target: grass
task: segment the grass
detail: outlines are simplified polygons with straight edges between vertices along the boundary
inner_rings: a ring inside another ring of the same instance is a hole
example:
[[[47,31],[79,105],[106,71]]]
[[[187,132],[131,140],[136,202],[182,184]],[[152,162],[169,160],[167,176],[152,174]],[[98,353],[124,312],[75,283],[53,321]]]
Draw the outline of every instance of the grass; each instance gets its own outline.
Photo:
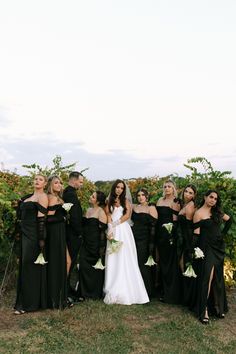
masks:
[[[147,354],[158,353],[162,354],[192,353],[236,353],[236,291],[231,289],[228,295],[230,310],[225,319],[211,321],[210,326],[204,326],[189,312],[183,307],[164,304],[154,299],[150,304],[126,306],[118,305],[106,305],[101,301],[87,301],[74,306],[73,308],[62,311],[56,311],[48,310],[14,317],[11,307],[15,293],[9,293],[0,307],[0,353],[15,353],[19,354],[34,353],[69,353],[94,354],[98,353],[109,354],[114,353],[118,354],[143,353]]]

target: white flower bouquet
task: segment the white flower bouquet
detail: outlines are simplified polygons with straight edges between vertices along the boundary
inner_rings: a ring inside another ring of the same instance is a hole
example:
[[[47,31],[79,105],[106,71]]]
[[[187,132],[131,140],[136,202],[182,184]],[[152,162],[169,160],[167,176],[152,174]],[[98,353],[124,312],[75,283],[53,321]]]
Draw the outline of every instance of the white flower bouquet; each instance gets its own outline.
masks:
[[[202,258],[203,259],[204,258],[204,254],[202,250],[198,247],[194,248],[194,258],[197,259]]]
[[[193,268],[191,263],[188,263],[187,266],[187,268],[185,272],[183,273],[182,274],[187,277],[192,277],[196,278],[197,276]]]
[[[192,277],[196,278],[197,276],[193,268],[192,263],[188,263],[186,265],[187,267],[186,271],[182,274],[187,277]],[[194,251],[192,255],[192,259],[198,259],[202,258],[202,259],[204,258],[204,254],[202,250],[198,247],[196,247],[195,246]]]
[[[119,251],[123,243],[124,242],[116,240],[113,238],[109,239],[108,240],[107,252],[108,254],[117,253]]]
[[[173,227],[173,223],[169,222],[171,223],[165,223],[161,226],[164,227],[165,227],[169,234],[172,232]]]
[[[44,257],[42,252],[41,251],[35,262],[33,263],[35,264],[44,265],[48,263],[49,262],[45,261]]]
[[[153,266],[157,264],[154,260],[152,256],[150,255],[148,258],[147,262],[144,264],[147,266]]]
[[[173,237],[171,234],[173,227],[173,223],[169,222],[170,223],[165,223],[161,226],[165,228],[170,236],[169,241],[170,245],[173,245],[174,242]]]
[[[95,265],[91,266],[95,268],[95,269],[104,270],[105,268],[105,266],[103,266],[102,261],[102,260],[103,259],[99,258]]]
[[[71,208],[74,204],[72,203],[64,203],[62,206],[62,208],[64,208],[66,212],[69,212]]]

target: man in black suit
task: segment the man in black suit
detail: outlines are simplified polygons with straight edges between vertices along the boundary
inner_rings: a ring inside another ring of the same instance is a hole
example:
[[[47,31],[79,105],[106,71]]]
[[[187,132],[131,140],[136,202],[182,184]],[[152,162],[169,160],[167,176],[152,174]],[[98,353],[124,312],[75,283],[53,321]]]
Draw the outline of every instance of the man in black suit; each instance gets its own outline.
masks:
[[[76,297],[76,293],[70,283],[71,274],[72,274],[77,258],[82,241],[82,210],[80,202],[77,195],[77,190],[83,186],[83,180],[84,180],[83,176],[80,172],[74,171],[69,174],[69,178],[68,185],[65,189],[63,193],[63,197],[64,203],[71,203],[73,204],[71,208],[68,213],[69,213],[69,219],[66,226],[66,231],[67,245],[68,249],[71,259],[71,266],[70,271],[68,277],[68,297],[72,297],[72,298]]]

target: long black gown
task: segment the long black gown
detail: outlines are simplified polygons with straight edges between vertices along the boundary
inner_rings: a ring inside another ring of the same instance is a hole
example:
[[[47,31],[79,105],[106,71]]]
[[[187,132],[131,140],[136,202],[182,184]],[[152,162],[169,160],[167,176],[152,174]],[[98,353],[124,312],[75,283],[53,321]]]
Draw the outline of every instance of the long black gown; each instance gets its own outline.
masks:
[[[153,268],[144,264],[147,262],[149,255],[154,256],[153,251],[154,247],[153,242],[154,244],[154,235],[155,225],[157,220],[149,214],[144,212],[137,213],[133,210],[131,219],[132,217],[133,224],[132,229],[135,241],[137,252],[138,262],[141,274],[149,297],[153,296],[154,290],[154,279]]]
[[[161,280],[162,286],[161,293],[161,297],[163,297],[163,301],[170,304],[179,304],[181,295],[180,291],[181,285],[181,274],[178,262],[177,249],[177,236],[175,227],[169,235],[168,231],[162,225],[166,223],[173,223],[173,218],[174,210],[167,206],[157,206],[158,215],[158,219],[156,225],[156,243],[159,255],[159,259]]]
[[[103,296],[104,270],[96,269],[93,267],[97,262],[101,255],[101,249],[103,249],[102,253],[104,254],[105,240],[105,230],[107,225],[103,223],[94,217],[89,218],[83,217],[83,240],[79,256],[79,281],[78,292],[80,297],[94,299],[101,299]],[[104,264],[104,257],[102,257],[103,266]]]
[[[66,213],[61,204],[57,204],[49,207],[48,210],[55,210],[55,215],[48,215],[47,222],[47,247],[48,275],[47,279],[48,283],[48,307],[51,308],[62,309],[66,307],[67,293],[67,273],[66,250],[66,242],[65,219],[65,215]]]
[[[194,224],[195,228],[200,226],[199,246],[204,254],[204,259],[199,260],[199,265],[197,283],[198,284],[197,291],[197,296],[196,313],[200,320],[204,319],[206,307],[208,308],[209,314],[215,314],[215,308],[217,308],[220,314],[225,314],[228,310],[225,287],[223,268],[225,252],[225,246],[219,222],[218,223],[211,218],[208,218]],[[210,293],[208,299],[208,288],[211,270],[214,266],[214,274],[211,286]]]
[[[38,235],[37,230],[37,216],[39,211],[46,215],[48,210],[46,209],[38,203],[33,201],[25,201],[20,204],[20,208],[21,220],[20,224],[21,230],[21,251],[19,267],[19,271],[16,302],[14,308],[19,311],[21,310],[29,312],[47,308],[47,265],[34,264],[40,252]]]
[[[182,247],[181,248],[183,259],[184,271],[186,271],[188,263],[191,263],[195,273],[197,272],[196,267],[196,263],[199,261],[194,260],[192,255],[193,253],[193,221],[186,219],[186,215],[178,214],[178,235],[180,232],[181,243]],[[182,304],[191,308],[195,302],[196,288],[197,282],[196,278],[183,276],[182,281],[183,290],[182,293]]]

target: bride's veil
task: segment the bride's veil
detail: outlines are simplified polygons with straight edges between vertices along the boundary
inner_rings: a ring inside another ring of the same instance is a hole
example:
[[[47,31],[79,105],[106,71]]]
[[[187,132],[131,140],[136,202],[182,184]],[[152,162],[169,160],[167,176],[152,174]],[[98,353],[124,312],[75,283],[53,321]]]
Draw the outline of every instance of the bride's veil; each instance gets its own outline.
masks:
[[[131,205],[131,209],[132,207],[132,196],[130,190],[130,189],[127,184],[128,183],[124,182],[126,187],[126,197],[130,203]],[[132,222],[131,218],[130,218],[127,220],[131,227],[133,224],[133,220]]]

